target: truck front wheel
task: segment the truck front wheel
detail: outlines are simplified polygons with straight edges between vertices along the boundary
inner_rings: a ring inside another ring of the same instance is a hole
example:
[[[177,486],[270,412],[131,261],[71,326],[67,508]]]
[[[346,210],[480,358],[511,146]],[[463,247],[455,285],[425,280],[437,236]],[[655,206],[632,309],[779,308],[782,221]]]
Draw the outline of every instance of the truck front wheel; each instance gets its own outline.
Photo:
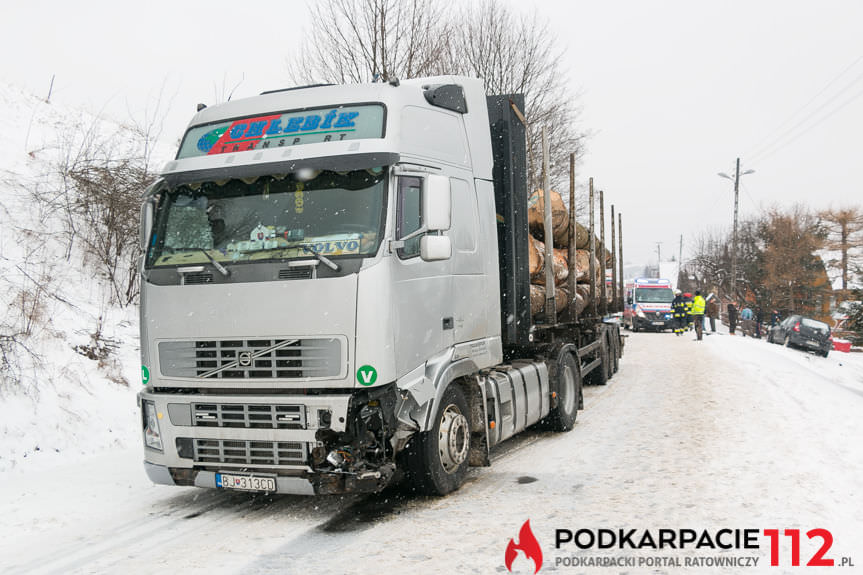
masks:
[[[444,495],[458,489],[465,479],[468,468],[468,457],[470,445],[470,427],[467,415],[469,411],[463,391],[456,385],[450,385],[444,393],[439,404],[432,429],[418,434],[413,439],[406,458],[407,470],[416,490],[427,495]]]

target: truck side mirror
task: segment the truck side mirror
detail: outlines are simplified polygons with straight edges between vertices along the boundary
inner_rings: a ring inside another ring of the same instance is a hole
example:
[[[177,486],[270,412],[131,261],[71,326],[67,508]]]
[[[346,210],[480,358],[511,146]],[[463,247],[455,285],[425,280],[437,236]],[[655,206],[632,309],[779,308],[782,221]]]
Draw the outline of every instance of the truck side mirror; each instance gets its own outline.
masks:
[[[422,197],[422,212],[424,228],[428,231],[445,231],[450,229],[451,223],[451,196],[450,181],[448,177],[436,174],[432,174],[424,178],[424,187]]]
[[[140,223],[140,238],[139,238],[141,250],[146,252],[148,240],[152,231],[154,212],[154,204],[152,199],[148,199],[143,204],[141,208]]]
[[[450,236],[436,235],[425,235],[420,240],[420,255],[422,260],[427,261],[435,261],[446,260],[450,258],[452,254],[452,248]]]

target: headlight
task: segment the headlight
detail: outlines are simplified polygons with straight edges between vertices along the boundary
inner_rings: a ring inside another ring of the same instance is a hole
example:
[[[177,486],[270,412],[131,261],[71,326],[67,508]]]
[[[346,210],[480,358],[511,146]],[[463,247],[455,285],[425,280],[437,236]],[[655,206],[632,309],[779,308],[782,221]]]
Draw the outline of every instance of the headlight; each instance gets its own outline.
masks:
[[[163,450],[156,408],[153,401],[144,400],[143,405],[143,419],[145,443],[148,447],[161,451]]]
[[[645,318],[645,315],[641,308],[636,308],[636,315],[641,318]]]

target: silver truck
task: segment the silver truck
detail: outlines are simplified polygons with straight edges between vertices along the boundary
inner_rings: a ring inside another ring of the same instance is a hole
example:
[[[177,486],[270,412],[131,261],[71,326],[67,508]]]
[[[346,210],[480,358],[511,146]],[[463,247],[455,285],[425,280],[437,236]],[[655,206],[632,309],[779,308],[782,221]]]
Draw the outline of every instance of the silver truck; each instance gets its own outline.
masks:
[[[619,326],[587,311],[560,322],[554,314],[531,316],[529,300],[525,131],[521,96],[486,96],[480,80],[448,76],[368,85],[322,86],[277,91],[200,110],[192,119],[175,157],[144,195],[141,218],[141,346],[143,389],[140,394],[146,472],[154,483],[297,494],[376,492],[403,476],[421,492],[445,495],[461,486],[469,467],[488,465],[490,448],[538,422],[562,432],[572,428],[582,404],[582,381],[592,378],[601,383],[613,374],[622,351]]]

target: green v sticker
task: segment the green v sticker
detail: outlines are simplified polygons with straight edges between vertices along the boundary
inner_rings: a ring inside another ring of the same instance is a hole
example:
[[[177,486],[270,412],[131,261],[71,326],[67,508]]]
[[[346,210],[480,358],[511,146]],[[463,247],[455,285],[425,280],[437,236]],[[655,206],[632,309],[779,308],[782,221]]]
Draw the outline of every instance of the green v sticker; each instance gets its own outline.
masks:
[[[377,378],[377,373],[374,367],[368,365],[364,365],[358,369],[357,374],[357,379],[361,385],[368,386],[373,385]]]

